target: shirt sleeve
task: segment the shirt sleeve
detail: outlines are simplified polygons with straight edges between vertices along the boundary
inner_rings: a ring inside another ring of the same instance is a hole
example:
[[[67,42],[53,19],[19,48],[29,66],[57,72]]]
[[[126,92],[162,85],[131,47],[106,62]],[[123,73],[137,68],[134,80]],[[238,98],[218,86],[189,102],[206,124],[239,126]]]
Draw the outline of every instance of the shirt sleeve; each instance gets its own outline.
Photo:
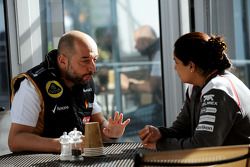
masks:
[[[92,115],[97,113],[101,112],[101,107],[98,103],[96,97],[96,95],[94,95],[94,99],[93,108]]]
[[[188,91],[186,91],[186,99],[181,111],[174,122],[172,126],[168,128],[164,127],[159,127],[160,133],[161,131],[162,139],[158,142],[157,143],[157,149],[160,150],[166,150],[177,149],[181,149],[181,144],[177,141],[180,139],[189,137],[191,134],[190,130],[191,124],[190,107],[189,109],[190,101]],[[176,143],[173,145],[171,144]]]
[[[194,128],[194,133],[187,137],[181,138],[175,137],[171,138],[166,135],[160,139],[157,145],[157,149],[162,150],[184,149],[191,148],[203,147],[214,146],[218,146],[223,145],[223,143],[230,130],[234,124],[236,117],[240,112],[239,108],[235,101],[223,91],[219,90],[215,90],[213,89],[202,96],[201,99],[200,109],[199,112],[197,125],[195,127],[189,127],[191,126],[186,127],[187,131],[192,128]],[[174,125],[172,128],[177,131],[179,130]],[[196,120],[190,120],[194,122]]]
[[[33,84],[29,81],[26,79],[25,79],[21,82],[19,90],[16,93],[13,99],[11,106],[10,115],[11,113],[11,119],[12,123],[16,123],[18,124],[30,126],[34,127],[36,126],[39,115],[40,110],[41,112],[40,104],[40,100],[38,95]]]

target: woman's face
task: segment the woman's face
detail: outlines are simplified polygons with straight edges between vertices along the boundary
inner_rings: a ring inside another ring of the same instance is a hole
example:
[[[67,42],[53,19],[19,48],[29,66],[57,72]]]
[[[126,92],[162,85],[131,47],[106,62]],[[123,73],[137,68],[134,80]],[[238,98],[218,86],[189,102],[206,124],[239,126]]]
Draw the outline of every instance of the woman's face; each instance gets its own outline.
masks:
[[[183,83],[191,83],[192,85],[193,74],[194,76],[192,69],[191,70],[189,63],[188,65],[184,65],[182,61],[175,56],[174,57],[175,65],[175,69],[178,74],[179,77]]]

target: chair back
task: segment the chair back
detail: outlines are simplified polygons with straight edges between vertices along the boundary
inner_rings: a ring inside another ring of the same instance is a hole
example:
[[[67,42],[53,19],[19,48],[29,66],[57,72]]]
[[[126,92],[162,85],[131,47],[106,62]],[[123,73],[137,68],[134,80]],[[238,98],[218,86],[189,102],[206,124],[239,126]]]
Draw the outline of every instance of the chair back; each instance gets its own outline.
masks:
[[[228,146],[208,147],[200,148],[183,150],[171,151],[152,152],[146,153],[140,153],[135,155],[134,162],[134,167],[151,166],[205,166],[216,165],[216,167],[250,167],[249,159],[250,157],[249,145],[235,145],[233,146]]]

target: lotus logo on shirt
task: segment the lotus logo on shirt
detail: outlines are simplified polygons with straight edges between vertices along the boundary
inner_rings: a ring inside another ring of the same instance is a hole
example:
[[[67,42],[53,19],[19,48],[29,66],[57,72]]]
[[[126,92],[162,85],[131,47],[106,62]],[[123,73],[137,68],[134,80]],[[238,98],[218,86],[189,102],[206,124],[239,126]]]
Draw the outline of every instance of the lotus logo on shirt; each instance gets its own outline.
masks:
[[[63,88],[60,83],[54,80],[50,81],[49,80],[46,84],[46,91],[49,96],[53,98],[58,98],[62,95],[63,91]]]

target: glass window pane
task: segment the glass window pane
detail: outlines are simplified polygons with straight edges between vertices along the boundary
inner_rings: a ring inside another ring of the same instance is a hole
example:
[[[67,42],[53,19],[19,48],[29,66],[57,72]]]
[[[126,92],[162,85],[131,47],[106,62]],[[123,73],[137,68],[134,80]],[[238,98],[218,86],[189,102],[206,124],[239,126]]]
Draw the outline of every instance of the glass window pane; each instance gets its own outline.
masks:
[[[234,29],[233,36],[235,40],[234,41],[234,52],[235,54],[231,56],[233,58],[233,62],[236,69],[235,73],[243,82],[247,84],[250,89],[250,86],[250,57],[250,25],[250,0],[240,0],[238,1],[234,0],[232,1],[233,5],[234,13],[233,15],[234,21]]]
[[[136,133],[147,124],[151,124],[157,126],[164,125],[164,118],[162,92],[161,52],[161,35],[159,29],[159,6],[158,1],[152,0],[101,0],[68,0],[62,2],[64,29],[66,32],[73,29],[82,31],[92,36],[97,42],[99,49],[99,58],[97,61],[97,71],[95,78],[97,99],[102,108],[104,114],[106,118],[113,116],[115,110],[123,113],[125,118],[131,118],[131,123],[127,128],[123,140],[130,141],[140,141]],[[47,23],[47,32],[51,32],[50,24]],[[47,9],[51,8],[51,3],[46,3]],[[52,16],[47,15],[47,21],[51,19]],[[144,4],[142,9],[140,4]],[[48,37],[48,47],[50,41]]]
[[[3,0],[0,0],[0,111],[1,111],[5,108],[9,108],[9,94],[10,96],[9,89],[9,76],[8,67],[7,42],[5,26],[5,17]]]
[[[211,34],[218,34],[223,35],[228,45],[228,55],[232,60],[234,67],[232,71],[237,76],[250,88],[250,63],[249,59],[250,51],[250,10],[250,0],[223,0],[219,1],[213,0],[211,2],[211,13],[209,14],[210,18]]]

